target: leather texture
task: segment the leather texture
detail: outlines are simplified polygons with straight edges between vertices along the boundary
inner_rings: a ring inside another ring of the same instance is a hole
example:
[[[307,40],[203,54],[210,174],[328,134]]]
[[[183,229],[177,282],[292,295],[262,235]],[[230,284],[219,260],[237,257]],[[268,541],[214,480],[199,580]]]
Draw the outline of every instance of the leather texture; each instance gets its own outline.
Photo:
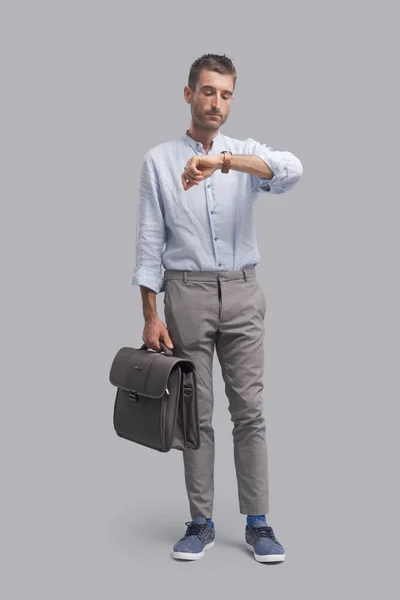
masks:
[[[156,352],[147,348],[146,343],[139,349],[124,347],[117,352],[111,366],[109,378],[111,384],[117,387],[114,408],[113,422],[116,433],[121,437],[144,446],[166,453],[172,449],[182,450],[199,448],[200,442],[196,374],[194,361],[176,356],[160,341],[162,352]]]
[[[230,151],[222,151],[222,152],[224,155],[224,162],[222,168],[221,167],[221,172],[226,174],[229,173],[231,162],[230,160],[232,155]],[[227,156],[227,152],[229,155],[231,156]]]

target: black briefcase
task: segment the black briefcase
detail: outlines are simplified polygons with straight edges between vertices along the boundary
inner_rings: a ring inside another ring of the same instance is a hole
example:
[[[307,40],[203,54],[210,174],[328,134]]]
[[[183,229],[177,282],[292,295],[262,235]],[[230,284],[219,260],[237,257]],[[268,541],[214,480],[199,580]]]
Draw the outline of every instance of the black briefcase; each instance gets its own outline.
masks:
[[[112,363],[109,377],[110,383],[117,387],[113,419],[115,432],[121,437],[144,446],[166,453],[171,449],[183,450],[187,448],[196,449],[200,447],[200,439],[195,364],[190,360],[174,356],[172,351],[160,342],[162,352],[153,351],[143,344],[140,349],[124,347],[118,351]]]

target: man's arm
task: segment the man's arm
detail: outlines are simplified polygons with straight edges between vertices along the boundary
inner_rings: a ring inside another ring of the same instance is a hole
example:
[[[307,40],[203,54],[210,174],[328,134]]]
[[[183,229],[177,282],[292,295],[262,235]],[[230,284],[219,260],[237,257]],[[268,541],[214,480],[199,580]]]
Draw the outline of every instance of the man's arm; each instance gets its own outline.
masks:
[[[157,293],[164,290],[165,285],[162,270],[162,253],[166,237],[163,210],[163,205],[156,170],[152,159],[147,153],[143,161],[140,178],[140,185],[139,204],[137,214],[136,243],[136,265],[132,278],[132,284],[146,287]]]
[[[231,169],[244,172],[250,175],[253,192],[268,192],[279,194],[290,190],[300,179],[303,173],[303,167],[300,159],[291,152],[275,150],[248,137],[245,141],[244,154],[234,154],[230,156]],[[187,190],[210,176],[223,165],[223,153],[212,155],[197,155],[189,159],[182,175],[182,183],[184,190]],[[229,178],[229,173],[223,176]]]
[[[165,241],[165,230],[162,199],[161,197],[157,175],[153,161],[147,153],[144,159],[141,172],[140,183],[140,194],[137,221],[136,258],[136,267],[133,274],[132,283],[140,286],[142,301],[143,316],[145,322],[142,339],[149,348],[157,351],[161,351],[160,339],[172,350],[173,344],[166,326],[158,317],[156,306],[157,293],[164,291],[165,285],[162,273],[162,252]]]
[[[241,171],[260,178],[271,179],[275,176],[272,171],[262,158],[256,155],[230,155],[230,168],[233,170]],[[217,156],[221,157],[218,164],[219,170],[223,165],[223,153]]]
[[[142,339],[149,348],[157,351],[161,351],[160,341],[162,341],[168,348],[172,350],[174,346],[166,326],[157,315],[156,304],[156,298],[157,294],[151,289],[144,286],[140,286],[142,298],[143,315],[145,322]]]
[[[140,288],[142,300],[143,316],[145,320],[150,320],[158,317],[156,304],[156,300],[157,294],[151,289],[145,286],[140,285]]]
[[[275,194],[280,194],[288,191],[294,187],[303,175],[303,165],[299,158],[291,152],[287,151],[274,150],[272,147],[268,147],[251,138],[246,138],[246,154],[252,155],[254,161],[258,158],[265,164],[263,175],[248,171],[251,175],[253,192],[269,192]],[[239,156],[237,159],[237,166],[247,166],[244,161]],[[234,164],[235,158],[233,155],[231,159],[231,164]],[[260,163],[253,162],[253,166],[258,166]]]

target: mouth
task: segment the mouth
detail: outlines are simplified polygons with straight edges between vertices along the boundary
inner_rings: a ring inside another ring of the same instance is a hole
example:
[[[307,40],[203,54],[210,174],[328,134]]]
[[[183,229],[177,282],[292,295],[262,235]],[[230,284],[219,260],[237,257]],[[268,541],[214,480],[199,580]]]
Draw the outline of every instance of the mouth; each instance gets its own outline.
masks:
[[[221,118],[221,116],[217,114],[212,114],[208,113],[207,116],[215,117],[217,118]]]

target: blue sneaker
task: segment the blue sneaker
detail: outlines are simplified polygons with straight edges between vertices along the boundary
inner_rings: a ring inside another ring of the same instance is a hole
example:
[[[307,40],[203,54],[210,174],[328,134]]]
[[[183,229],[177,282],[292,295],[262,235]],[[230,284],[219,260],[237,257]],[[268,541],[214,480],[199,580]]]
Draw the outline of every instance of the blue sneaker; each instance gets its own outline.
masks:
[[[267,525],[263,520],[256,520],[250,527],[246,524],[245,537],[247,547],[254,552],[254,558],[260,562],[281,562],[285,560],[285,551],[282,545],[278,541],[275,536],[272,527]]]
[[[174,545],[172,555],[174,559],[195,560],[202,558],[204,554],[204,551],[214,546],[215,532],[214,528],[208,524],[206,518],[202,517],[197,517],[192,521],[186,522],[187,528],[185,535]]]

